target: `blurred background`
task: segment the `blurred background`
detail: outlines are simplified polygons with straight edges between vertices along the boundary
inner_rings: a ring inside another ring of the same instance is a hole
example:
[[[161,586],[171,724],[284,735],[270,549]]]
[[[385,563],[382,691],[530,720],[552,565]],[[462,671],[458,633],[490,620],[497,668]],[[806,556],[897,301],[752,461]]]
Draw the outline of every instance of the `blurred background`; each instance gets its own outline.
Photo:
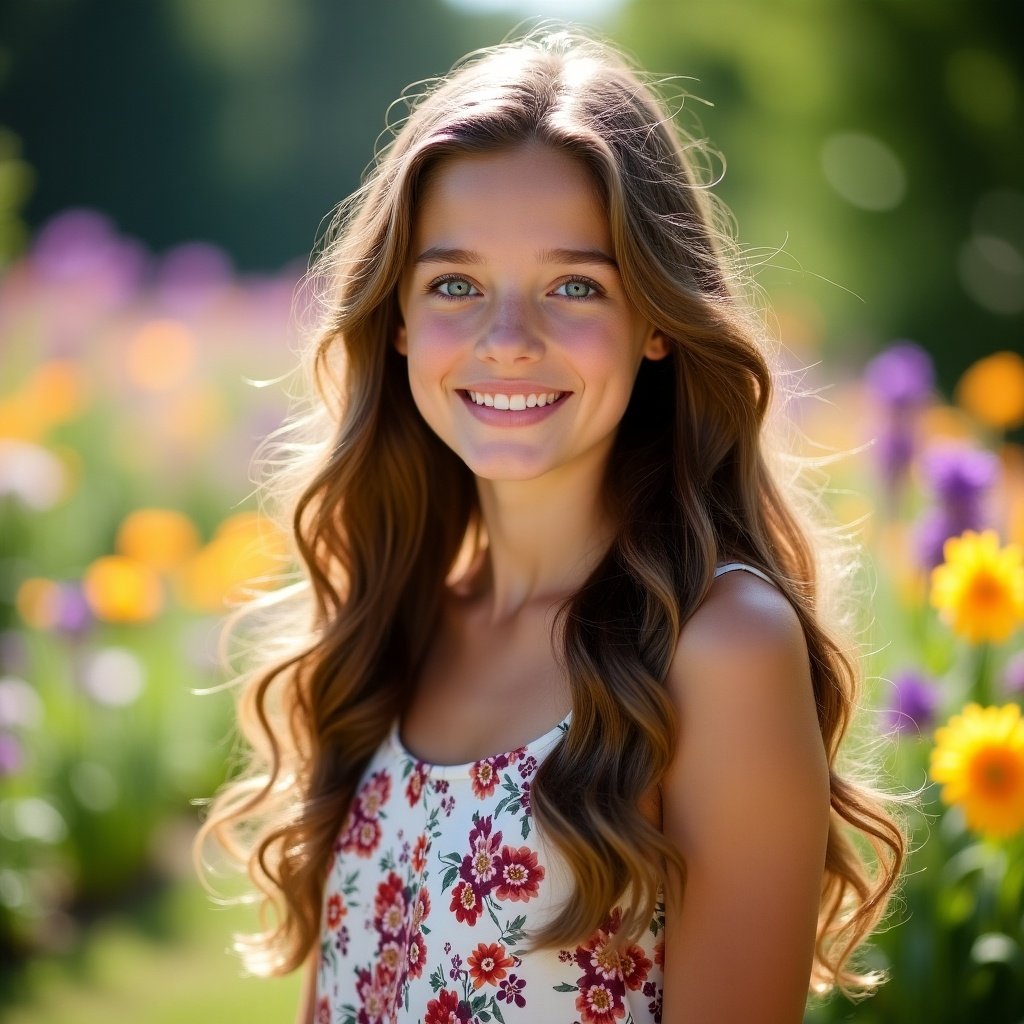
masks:
[[[1023,1021],[1024,727],[1014,723],[1024,686],[1020,628],[1024,613],[1024,359],[1024,163],[1020,26],[1015,4],[959,0],[607,0],[591,3],[401,0],[369,5],[322,0],[9,0],[0,6],[0,1017],[15,1022],[291,1020],[298,980],[246,980],[227,951],[231,930],[256,926],[251,909],[213,906],[190,875],[188,845],[199,811],[190,801],[211,795],[233,761],[230,693],[194,694],[224,680],[214,650],[225,603],[280,569],[280,544],[256,513],[249,462],[256,445],[288,412],[287,375],[300,334],[292,300],[325,217],[359,183],[392,102],[408,84],[443,72],[463,53],[498,41],[527,16],[565,17],[606,32],[655,74],[683,78],[682,123],[725,155],[712,165],[790,365],[816,395],[792,403],[807,454],[857,451],[822,470],[836,519],[855,526],[868,552],[863,642],[867,685],[864,733],[896,788],[928,785],[903,901],[868,955],[894,977],[878,997],[856,1007],[839,999],[809,1010],[808,1021]],[[975,749],[1003,756],[1002,790],[976,793],[969,785]],[[943,802],[932,765],[949,742],[968,781]],[[956,731],[971,701],[1003,716],[974,747]],[[1004,808],[997,824],[973,812],[972,798]],[[977,604],[977,578],[1005,601]],[[993,531],[987,548],[964,531]]]

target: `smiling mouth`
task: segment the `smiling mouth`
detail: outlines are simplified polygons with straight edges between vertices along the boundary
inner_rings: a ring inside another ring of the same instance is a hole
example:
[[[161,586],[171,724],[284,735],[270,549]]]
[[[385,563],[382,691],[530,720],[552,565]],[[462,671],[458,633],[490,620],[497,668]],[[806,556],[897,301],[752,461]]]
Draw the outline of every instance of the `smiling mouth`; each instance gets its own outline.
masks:
[[[504,411],[522,411],[529,408],[542,407],[553,405],[562,400],[572,392],[564,391],[540,392],[526,395],[516,394],[489,393],[470,390],[464,390],[460,393],[474,404],[480,406],[484,406]]]

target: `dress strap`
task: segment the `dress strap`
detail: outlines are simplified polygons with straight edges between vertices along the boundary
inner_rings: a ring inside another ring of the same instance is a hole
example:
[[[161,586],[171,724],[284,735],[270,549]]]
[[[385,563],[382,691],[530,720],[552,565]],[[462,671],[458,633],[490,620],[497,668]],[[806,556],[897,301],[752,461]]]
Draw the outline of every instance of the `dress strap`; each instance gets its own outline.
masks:
[[[714,575],[716,577],[727,572],[739,569],[745,570],[758,576],[773,585],[777,587],[774,581],[760,569],[742,562],[729,562],[716,567]]]

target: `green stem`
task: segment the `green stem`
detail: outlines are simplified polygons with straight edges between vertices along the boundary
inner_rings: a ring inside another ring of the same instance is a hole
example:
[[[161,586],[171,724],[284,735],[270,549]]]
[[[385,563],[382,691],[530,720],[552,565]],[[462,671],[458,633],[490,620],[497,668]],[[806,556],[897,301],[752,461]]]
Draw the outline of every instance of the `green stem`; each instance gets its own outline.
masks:
[[[975,673],[972,694],[973,699],[983,706],[987,706],[993,703],[992,682],[992,671],[991,644],[984,641],[976,647]]]

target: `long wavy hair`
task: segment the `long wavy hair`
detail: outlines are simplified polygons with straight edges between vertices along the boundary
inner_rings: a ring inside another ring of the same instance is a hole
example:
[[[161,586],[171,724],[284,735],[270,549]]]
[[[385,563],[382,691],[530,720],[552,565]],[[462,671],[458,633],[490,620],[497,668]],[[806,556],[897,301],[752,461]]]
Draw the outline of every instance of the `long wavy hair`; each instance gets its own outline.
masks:
[[[906,842],[894,801],[839,755],[861,687],[849,600],[860,548],[833,524],[796,458],[774,440],[777,372],[722,210],[708,191],[706,149],[679,125],[660,89],[608,45],[575,33],[538,31],[468,57],[408,102],[409,114],[378,153],[359,190],[337,211],[311,270],[318,317],[304,355],[308,400],[266,447],[265,503],[293,538],[297,580],[239,610],[226,624],[231,637],[242,620],[255,624],[245,667],[228,684],[238,687],[237,716],[246,751],[235,777],[214,795],[194,845],[197,869],[206,883],[205,842],[212,837],[253,882],[260,905],[260,932],[235,938],[250,973],[279,976],[298,967],[318,941],[323,888],[335,840],[364,768],[408,699],[431,641],[445,592],[487,549],[473,473],[427,427],[412,400],[404,361],[392,344],[399,321],[396,292],[425,175],[448,158],[538,143],[569,153],[589,170],[602,196],[626,293],[638,310],[671,341],[668,358],[643,363],[607,465],[603,494],[617,524],[614,539],[588,579],[559,607],[551,642],[572,694],[572,726],[539,768],[530,794],[536,823],[565,858],[576,894],[550,923],[530,937],[533,947],[570,947],[591,935],[621,900],[623,942],[647,927],[665,882],[686,877],[681,855],[638,810],[638,799],[661,781],[677,741],[677,726],[664,684],[682,627],[709,591],[716,562],[732,557],[758,566],[776,582],[797,611],[806,637],[820,729],[831,770],[831,818],[811,986],[867,992],[882,979],[858,969],[854,952],[879,923],[900,872]]]

